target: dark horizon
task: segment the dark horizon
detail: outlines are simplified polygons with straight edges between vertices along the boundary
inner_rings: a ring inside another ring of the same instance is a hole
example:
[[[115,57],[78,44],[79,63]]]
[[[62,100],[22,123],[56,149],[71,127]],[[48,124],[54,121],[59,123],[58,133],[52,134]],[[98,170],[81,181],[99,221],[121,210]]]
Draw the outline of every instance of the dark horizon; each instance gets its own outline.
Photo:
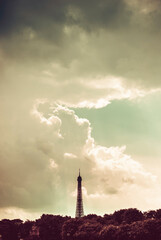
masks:
[[[156,211],[152,210],[144,213],[136,209],[124,209],[116,211],[112,214],[106,214],[102,217],[95,214],[90,214],[86,216],[73,218],[67,216],[63,217],[59,215],[44,214],[38,219],[34,221],[30,221],[22,222],[20,219],[10,220],[5,219],[0,221],[0,239],[4,240],[52,240],[50,239],[59,240],[86,240],[90,239],[97,240],[106,240],[104,239],[113,240],[159,240],[161,233],[161,209]]]

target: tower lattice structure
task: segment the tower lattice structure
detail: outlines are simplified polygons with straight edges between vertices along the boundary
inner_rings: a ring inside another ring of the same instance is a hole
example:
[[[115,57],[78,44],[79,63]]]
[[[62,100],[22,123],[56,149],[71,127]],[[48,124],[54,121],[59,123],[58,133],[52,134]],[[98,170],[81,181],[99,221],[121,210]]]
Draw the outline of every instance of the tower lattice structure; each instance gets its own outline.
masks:
[[[83,206],[82,191],[82,177],[80,175],[80,169],[79,171],[79,175],[77,179],[78,183],[77,190],[77,197],[76,212],[75,217],[78,218],[79,218],[84,216]]]

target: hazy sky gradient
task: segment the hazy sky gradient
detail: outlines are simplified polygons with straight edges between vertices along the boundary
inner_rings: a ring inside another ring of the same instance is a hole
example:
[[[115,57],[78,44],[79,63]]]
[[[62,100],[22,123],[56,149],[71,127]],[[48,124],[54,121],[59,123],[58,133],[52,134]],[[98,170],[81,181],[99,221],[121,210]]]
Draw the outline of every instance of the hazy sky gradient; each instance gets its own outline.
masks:
[[[155,0],[99,0],[0,0],[0,107],[1,111],[0,124],[0,218],[35,218],[44,213],[49,213],[75,216],[76,198],[76,178],[80,167],[83,180],[83,187],[84,209],[86,214],[91,213],[104,214],[121,208],[136,207],[142,210],[160,208],[161,198],[161,150],[160,146],[161,138],[160,128],[161,124],[161,56],[161,0]]]

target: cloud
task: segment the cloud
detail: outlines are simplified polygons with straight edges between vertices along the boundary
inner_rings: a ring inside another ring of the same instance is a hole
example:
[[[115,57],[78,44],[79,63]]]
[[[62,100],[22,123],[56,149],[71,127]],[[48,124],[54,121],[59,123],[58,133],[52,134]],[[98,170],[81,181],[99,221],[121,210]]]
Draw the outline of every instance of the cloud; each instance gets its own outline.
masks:
[[[78,25],[86,29],[91,29],[99,27],[104,27],[119,26],[120,22],[125,24],[129,16],[128,12],[126,8],[126,4],[122,1],[117,0],[113,1],[109,0],[108,2],[103,0],[99,3],[96,1],[78,1],[76,2],[71,0],[67,2],[63,0],[59,1],[56,0],[51,3],[50,1],[45,2],[41,1],[35,1],[34,3],[30,0],[22,4],[21,1],[17,0],[13,3],[9,0],[1,2],[1,19],[3,20],[3,24],[5,24],[1,30],[2,34],[14,31],[19,31],[25,26],[32,26],[38,31],[40,31],[39,34],[46,34],[46,39],[54,39],[54,35],[52,32],[49,36],[49,30],[44,27],[48,23],[50,27],[55,27],[56,33],[55,39],[62,29],[57,29],[57,25],[60,27],[65,24],[74,25]],[[40,26],[39,20],[43,21],[45,22],[44,26]],[[91,9],[91,5],[93,5],[93,9]],[[25,14],[26,12],[31,14]],[[18,21],[21,19],[21,22]]]
[[[50,166],[53,170],[54,169],[58,168],[58,164],[52,159],[50,159]]]
[[[25,97],[33,100],[37,98],[49,98],[54,102],[64,103],[68,106],[99,108],[106,106],[114,99],[132,99],[145,96],[153,91],[160,91],[160,57],[159,52],[160,46],[160,27],[158,24],[161,13],[161,7],[159,1],[141,1],[141,3],[137,1],[130,2],[121,0],[95,1],[51,1],[26,1],[22,4],[20,0],[12,2],[8,0],[6,1],[1,1],[1,10],[0,15],[1,21],[1,29],[0,34],[1,42],[0,46],[3,72],[5,73],[1,79],[6,82],[2,94],[8,90],[11,86],[15,94],[14,99],[17,99],[17,93],[21,98],[21,102]]]
[[[75,187],[76,172],[80,166],[86,180],[87,198],[96,199],[110,199],[115,203],[121,198],[126,202],[124,195],[128,192],[132,196],[129,204],[133,205],[134,192],[146,192],[148,196],[157,180],[130,156],[125,153],[125,149],[119,146],[109,147],[98,145],[92,134],[92,129],[89,119],[79,118],[71,108],[102,108],[114,101],[124,99],[132,100],[142,98],[149,94],[154,94],[161,89],[160,80],[161,71],[160,48],[160,26],[161,10],[160,1],[127,1],[123,0],[79,1],[56,1],[30,0],[26,1],[14,0],[1,0],[0,5],[0,101],[1,111],[0,128],[2,137],[0,141],[0,160],[1,178],[0,185],[1,195],[0,204],[1,208],[18,208],[30,211],[45,211],[56,212],[58,208],[60,213],[70,213],[74,210],[66,206],[72,204],[69,196]],[[97,202],[90,202],[93,209],[97,208]],[[123,206],[123,200],[118,207]],[[70,203],[64,206],[64,201]],[[72,205],[76,204],[74,199]],[[140,199],[144,196],[140,195]]]
[[[20,219],[25,221],[29,219],[34,220],[40,217],[41,213],[37,213],[31,212],[33,213],[23,210],[25,209],[10,207],[6,208],[0,209],[0,215],[2,219]]]
[[[105,199],[112,195],[118,196],[125,193],[134,186],[136,188],[135,195],[138,188],[144,190],[153,188],[156,181],[155,176],[148,172],[137,162],[125,153],[125,147],[108,147],[97,145],[91,134],[91,128],[90,123],[87,119],[79,118],[72,109],[62,106],[53,104],[43,100],[39,99],[33,104],[33,108],[28,117],[29,128],[25,130],[25,140],[23,131],[17,132],[18,140],[14,142],[14,147],[7,136],[8,145],[1,154],[1,170],[5,175],[1,174],[1,195],[0,208],[19,208],[29,211],[39,212],[43,211],[50,212],[56,212],[68,214],[68,210],[64,205],[64,201],[68,201],[75,207],[75,200],[70,194],[75,187],[77,174],[79,166],[83,175],[86,190],[84,194],[85,199],[95,199],[101,197]],[[21,122],[22,125],[27,123]],[[65,199],[61,202],[60,199]],[[49,113],[47,115],[47,108]],[[42,111],[44,108],[44,114]]]
[[[139,187],[148,188],[150,181],[150,188],[154,184],[155,186],[156,181],[156,177],[144,170],[140,163],[135,161],[128,155],[124,153],[126,148],[125,146],[121,147],[109,147],[109,148],[102,146],[97,145],[87,150],[87,158],[92,159],[95,164],[93,168],[93,174],[99,178],[99,183],[97,191],[101,193],[113,194],[123,190],[128,189],[128,185],[138,185]]]
[[[64,157],[68,159],[72,159],[70,158],[74,159],[78,157],[77,156],[71,153],[64,153]]]
[[[63,167],[66,167],[66,164],[71,166],[71,169],[67,171],[69,175],[73,175],[71,171],[77,170],[78,166],[81,165],[83,169],[83,174],[88,176],[88,180],[87,185],[84,192],[84,197],[89,200],[100,198],[105,199],[110,199],[111,194],[117,196],[115,198],[120,197],[125,195],[128,190],[132,195],[137,193],[141,195],[141,191],[145,192],[150,195],[151,191],[157,186],[157,178],[151,173],[145,170],[141,164],[125,153],[127,147],[123,146],[109,147],[101,146],[95,143],[95,140],[91,136],[91,128],[90,124],[88,120],[79,118],[74,111],[62,106],[54,106],[50,108],[52,108],[55,115],[61,119],[62,124],[60,127],[60,131],[63,137],[62,142],[58,144],[56,148],[59,149],[59,153],[63,155],[67,161],[63,163]],[[73,149],[73,152],[67,152],[66,149],[67,148]],[[66,131],[65,126],[69,129],[72,127],[72,131]],[[75,144],[76,140],[79,135],[79,141]],[[131,206],[135,203],[131,200]],[[61,167],[59,173],[61,175]],[[136,190],[132,193],[132,189]],[[139,201],[138,206],[141,206]],[[77,159],[76,156],[76,152],[77,154]]]

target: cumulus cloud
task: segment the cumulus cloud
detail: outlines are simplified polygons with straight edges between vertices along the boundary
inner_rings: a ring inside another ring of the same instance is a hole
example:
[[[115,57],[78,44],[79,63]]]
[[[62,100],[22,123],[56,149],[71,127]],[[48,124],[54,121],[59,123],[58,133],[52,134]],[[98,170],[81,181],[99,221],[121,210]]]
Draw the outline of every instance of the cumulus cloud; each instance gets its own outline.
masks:
[[[63,106],[53,104],[49,102],[47,106],[49,114],[47,116],[47,109],[42,112],[42,106],[46,104],[44,101],[39,99],[34,104],[29,116],[30,127],[24,141],[23,132],[17,133],[19,138],[12,148],[11,142],[8,142],[8,147],[1,155],[1,170],[6,174],[1,176],[1,196],[0,207],[8,209],[9,207],[16,208],[26,209],[26,211],[34,211],[41,212],[43,210],[47,212],[54,212],[67,213],[69,210],[63,205],[65,201],[71,201],[72,209],[75,204],[75,200],[71,195],[76,186],[76,179],[78,172],[79,167],[84,177],[86,191],[84,193],[85,198],[93,199],[100,198],[106,199],[111,195],[119,196],[119,194],[125,194],[132,186],[139,189],[151,189],[156,182],[156,178],[152,174],[147,172],[141,165],[125,153],[125,147],[108,147],[97,145],[94,139],[91,135],[92,130],[89,121],[78,117],[73,110]],[[64,201],[61,201],[62,197]]]
[[[63,137],[62,142],[57,145],[57,148],[59,148],[59,153],[67,160],[63,164],[64,167],[71,166],[71,169],[68,168],[68,174],[72,176],[72,171],[77,170],[78,166],[82,165],[83,174],[88,176],[87,186],[83,190],[85,199],[90,201],[93,199],[102,199],[101,201],[108,199],[111,201],[109,196],[114,195],[117,200],[119,197],[124,196],[129,191],[131,195],[136,194],[140,195],[140,201],[142,197],[141,191],[146,192],[150,195],[153,188],[157,185],[157,181],[156,176],[145,170],[141,164],[125,153],[126,149],[126,146],[118,147],[107,147],[98,145],[95,141],[91,136],[91,129],[90,122],[85,119],[81,119],[76,115],[74,111],[62,106],[52,106],[53,111],[54,115],[60,118],[62,123],[60,127],[60,131]],[[64,126],[70,129],[72,125],[73,131],[65,132]],[[73,149],[73,152],[66,152],[66,147]],[[134,207],[135,202],[131,200],[132,197],[130,197],[130,204]],[[79,140],[75,146],[75,143],[79,136]],[[59,173],[60,175],[62,170],[61,168]],[[140,207],[141,200],[138,205]],[[58,162],[60,163],[61,156]],[[84,141],[80,141],[81,138]],[[75,154],[75,153],[77,153],[77,158]],[[134,190],[132,194],[132,188]],[[70,143],[69,140],[69,135],[70,137]],[[75,196],[75,193],[72,195]],[[66,143],[66,139],[68,140]],[[72,188],[71,191],[72,194]]]
[[[150,181],[150,187],[156,183],[156,177],[144,170],[140,163],[135,161],[128,155],[124,153],[125,149],[125,146],[121,147],[109,147],[109,148],[97,145],[87,151],[87,157],[91,159],[95,162],[95,167],[93,167],[93,174],[96,175],[99,180],[98,191],[101,193],[105,193],[109,194],[112,193],[116,193],[119,191],[125,191],[126,188],[128,188],[128,185],[136,185],[148,188]]]

